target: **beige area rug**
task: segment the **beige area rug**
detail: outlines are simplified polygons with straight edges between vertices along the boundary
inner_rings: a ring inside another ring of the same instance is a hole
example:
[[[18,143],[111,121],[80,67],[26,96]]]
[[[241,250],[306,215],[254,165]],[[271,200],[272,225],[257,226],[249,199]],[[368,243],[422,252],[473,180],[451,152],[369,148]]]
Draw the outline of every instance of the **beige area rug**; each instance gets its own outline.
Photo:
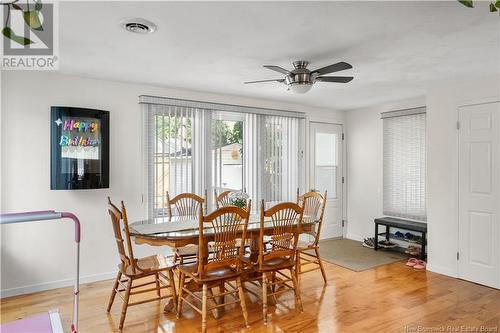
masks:
[[[354,271],[362,271],[376,267],[404,260],[408,258],[405,254],[387,250],[381,249],[377,251],[363,246],[361,242],[348,239],[328,239],[320,242],[320,254],[322,260],[341,266]]]

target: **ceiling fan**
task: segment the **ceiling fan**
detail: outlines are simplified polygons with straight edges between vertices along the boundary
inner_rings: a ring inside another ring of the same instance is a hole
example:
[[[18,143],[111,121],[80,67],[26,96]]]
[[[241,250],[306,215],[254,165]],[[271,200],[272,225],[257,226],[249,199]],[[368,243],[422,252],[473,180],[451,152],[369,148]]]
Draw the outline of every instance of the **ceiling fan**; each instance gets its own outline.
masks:
[[[340,62],[311,71],[307,67],[309,63],[308,61],[301,60],[292,62],[294,69],[290,71],[281,67],[272,65],[264,65],[263,67],[286,75],[284,79],[275,79],[243,82],[249,84],[267,82],[278,82],[286,84],[289,90],[302,94],[307,92],[311,89],[313,84],[317,82],[323,82],[346,83],[350,82],[354,78],[351,76],[322,76],[324,75],[353,68],[351,64],[344,62]]]

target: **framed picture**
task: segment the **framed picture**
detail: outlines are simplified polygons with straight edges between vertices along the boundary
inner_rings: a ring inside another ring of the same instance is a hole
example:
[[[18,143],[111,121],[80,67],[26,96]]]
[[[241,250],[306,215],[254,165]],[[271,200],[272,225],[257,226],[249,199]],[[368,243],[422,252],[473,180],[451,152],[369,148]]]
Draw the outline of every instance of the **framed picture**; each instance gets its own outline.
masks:
[[[73,107],[51,106],[51,190],[58,190],[96,189],[109,187],[109,111]]]

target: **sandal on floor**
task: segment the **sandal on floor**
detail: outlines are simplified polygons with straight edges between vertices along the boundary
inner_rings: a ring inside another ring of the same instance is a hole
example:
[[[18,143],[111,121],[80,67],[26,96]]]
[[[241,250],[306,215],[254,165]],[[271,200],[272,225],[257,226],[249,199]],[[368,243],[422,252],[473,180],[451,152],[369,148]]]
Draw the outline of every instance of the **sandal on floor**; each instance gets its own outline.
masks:
[[[424,270],[426,267],[426,262],[422,260],[418,260],[418,263],[412,267],[415,269],[420,270]]]
[[[417,264],[418,264],[419,260],[415,258],[411,258],[407,261],[406,266],[413,267]]]

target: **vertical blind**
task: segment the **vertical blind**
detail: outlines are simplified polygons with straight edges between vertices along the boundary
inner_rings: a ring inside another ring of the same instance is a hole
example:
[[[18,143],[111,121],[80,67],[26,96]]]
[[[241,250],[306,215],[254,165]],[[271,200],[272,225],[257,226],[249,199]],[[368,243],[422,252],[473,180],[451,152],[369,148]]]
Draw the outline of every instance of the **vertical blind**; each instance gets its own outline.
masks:
[[[291,194],[295,194],[296,190],[299,186],[298,179],[299,143],[299,119],[273,116],[264,116],[264,132],[262,138],[262,154],[264,162],[263,175],[264,186],[263,199],[270,202],[281,201],[287,201],[292,199]]]
[[[405,218],[422,221],[426,221],[426,119],[425,108],[411,109],[382,113],[383,125],[383,211],[385,215]]]
[[[253,209],[258,208],[259,200],[263,199],[268,202],[292,200],[303,179],[300,155],[301,140],[304,136],[303,113],[253,108],[146,96],[140,96],[140,103],[143,107],[145,123],[145,147],[147,198],[149,216],[161,216],[165,213],[166,191],[172,196],[184,192],[192,192],[203,196],[205,188],[210,196],[218,184],[212,174],[220,162],[212,152],[220,150],[220,139],[214,129],[214,122],[221,119],[220,114],[240,113],[243,124],[243,145],[242,149],[243,177],[243,186],[254,202]]]
[[[194,192],[200,187],[198,183],[200,179],[196,174],[198,170],[197,166],[204,160],[203,147],[199,144],[201,131],[200,127],[203,123],[200,119],[201,113],[198,109],[180,106],[148,105],[148,111],[146,115],[147,147],[148,154],[147,158],[148,180],[148,199],[151,203],[150,213],[159,216],[166,214],[166,195],[167,191],[173,195],[184,192]]]

